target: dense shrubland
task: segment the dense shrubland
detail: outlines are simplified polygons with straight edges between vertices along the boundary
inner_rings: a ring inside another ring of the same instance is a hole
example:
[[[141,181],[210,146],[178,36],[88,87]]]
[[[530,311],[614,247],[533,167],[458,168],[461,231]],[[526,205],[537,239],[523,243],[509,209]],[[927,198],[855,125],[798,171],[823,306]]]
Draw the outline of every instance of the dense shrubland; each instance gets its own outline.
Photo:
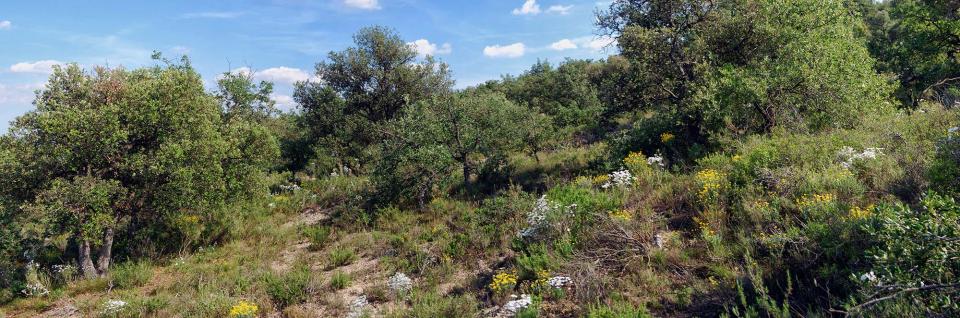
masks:
[[[601,61],[538,62],[528,72],[456,91],[445,63],[420,57],[392,30],[376,26],[356,33],[354,47],[331,54],[316,66],[318,79],[296,85],[297,112],[276,112],[270,83],[252,83],[250,74],[223,74],[214,92],[207,92],[186,59],[174,62],[157,56],[157,66],[139,70],[59,68],[36,97],[36,110],[17,119],[0,141],[0,299],[9,315],[25,315],[68,307],[85,315],[122,316],[359,316],[418,317],[502,316],[536,317],[761,316],[954,316],[960,313],[960,132],[956,101],[958,7],[950,1],[904,0],[878,4],[867,1],[747,0],[618,0],[598,15],[598,29],[617,38],[620,54]]]

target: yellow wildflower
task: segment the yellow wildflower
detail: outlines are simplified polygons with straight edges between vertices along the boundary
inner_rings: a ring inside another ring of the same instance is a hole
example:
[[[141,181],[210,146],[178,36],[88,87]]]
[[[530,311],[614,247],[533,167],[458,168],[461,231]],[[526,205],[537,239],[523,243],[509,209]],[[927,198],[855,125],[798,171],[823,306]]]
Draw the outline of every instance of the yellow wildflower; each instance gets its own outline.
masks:
[[[672,135],[674,134],[667,132],[665,132],[660,135],[660,139],[662,143],[668,143],[674,139],[675,139],[675,135]]]
[[[713,169],[706,169],[696,173],[696,180],[700,185],[700,189],[698,195],[702,203],[707,203],[718,198],[725,176],[723,173]]]
[[[834,202],[835,198],[833,194],[825,193],[821,194],[808,195],[800,198],[796,200],[797,206],[802,209],[819,206],[827,204]]]
[[[638,167],[647,165],[647,158],[640,152],[630,152],[627,157],[622,162],[628,167]]]
[[[594,177],[593,178],[593,184],[598,186],[606,183],[610,180],[610,176],[605,174],[603,175],[598,175]]]
[[[849,212],[849,219],[855,220],[864,219],[870,217],[875,209],[875,205],[871,204],[863,208],[855,206],[852,207]]]
[[[500,272],[494,275],[492,282],[489,284],[489,288],[495,293],[501,293],[506,292],[512,290],[516,286],[517,282],[517,275],[512,273]]]
[[[631,212],[627,210],[623,209],[616,211],[610,211],[609,214],[611,218],[622,221],[629,221],[631,220],[633,216]]]
[[[241,301],[235,305],[231,308],[229,313],[229,317],[234,318],[251,318],[255,317],[258,311],[258,306],[254,304],[245,301]]]

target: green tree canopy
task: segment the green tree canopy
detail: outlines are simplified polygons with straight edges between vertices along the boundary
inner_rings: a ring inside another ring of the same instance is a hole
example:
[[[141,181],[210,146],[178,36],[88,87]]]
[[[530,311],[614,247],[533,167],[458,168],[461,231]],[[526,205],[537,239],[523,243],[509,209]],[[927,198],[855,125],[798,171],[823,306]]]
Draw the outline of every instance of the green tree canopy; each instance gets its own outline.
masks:
[[[225,205],[255,194],[262,194],[266,191],[259,179],[277,154],[276,142],[267,131],[253,122],[239,120],[226,124],[216,99],[205,91],[199,76],[185,60],[180,63],[135,70],[98,68],[90,74],[75,65],[55,69],[44,89],[38,92],[34,110],[15,120],[0,152],[0,174],[5,186],[0,196],[35,203],[21,212],[47,229],[40,233],[68,236],[79,249],[77,255],[81,264],[87,264],[85,246],[100,245],[97,272],[85,267],[86,275],[103,275],[109,265],[114,233],[124,231],[123,239],[137,241],[139,251],[123,251],[131,254],[184,248],[169,242],[186,242],[185,220],[194,228],[199,227],[209,241],[225,236]]]

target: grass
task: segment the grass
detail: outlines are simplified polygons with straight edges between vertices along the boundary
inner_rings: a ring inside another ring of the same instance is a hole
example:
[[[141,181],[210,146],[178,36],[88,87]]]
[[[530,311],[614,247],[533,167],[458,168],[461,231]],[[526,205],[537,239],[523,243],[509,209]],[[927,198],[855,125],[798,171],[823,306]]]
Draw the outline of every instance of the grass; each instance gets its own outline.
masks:
[[[340,290],[345,288],[349,286],[351,282],[351,277],[347,274],[341,271],[337,271],[332,274],[329,284],[332,290]]]
[[[328,259],[329,267],[333,268],[345,266],[350,264],[357,258],[355,253],[352,249],[345,247],[339,246],[331,250],[328,255]]]
[[[112,269],[109,276],[110,283],[116,288],[123,289],[128,289],[143,286],[153,278],[154,273],[153,268],[149,263],[143,262],[128,262],[119,264]]]

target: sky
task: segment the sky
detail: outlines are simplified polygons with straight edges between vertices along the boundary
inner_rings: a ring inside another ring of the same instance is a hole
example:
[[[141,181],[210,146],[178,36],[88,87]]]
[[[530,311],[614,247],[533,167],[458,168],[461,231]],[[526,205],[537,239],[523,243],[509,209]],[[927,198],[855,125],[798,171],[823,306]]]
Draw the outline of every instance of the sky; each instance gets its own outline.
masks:
[[[468,87],[509,74],[520,74],[539,59],[557,63],[567,58],[602,59],[616,51],[612,39],[596,35],[594,11],[609,5],[609,1],[557,0],[178,0],[152,1],[106,0],[94,1],[35,0],[0,2],[0,133],[7,130],[9,121],[33,108],[34,91],[43,87],[53,64],[76,63],[88,69],[98,65],[131,68],[153,65],[150,55],[158,50],[168,57],[189,56],[194,67],[202,74],[209,89],[213,89],[217,75],[230,71],[252,71],[255,79],[275,82],[274,98],[282,110],[296,109],[291,97],[293,83],[313,78],[315,64],[325,59],[328,52],[352,47],[352,35],[361,28],[374,25],[391,27],[422,55],[431,55],[450,65],[457,88]]]

